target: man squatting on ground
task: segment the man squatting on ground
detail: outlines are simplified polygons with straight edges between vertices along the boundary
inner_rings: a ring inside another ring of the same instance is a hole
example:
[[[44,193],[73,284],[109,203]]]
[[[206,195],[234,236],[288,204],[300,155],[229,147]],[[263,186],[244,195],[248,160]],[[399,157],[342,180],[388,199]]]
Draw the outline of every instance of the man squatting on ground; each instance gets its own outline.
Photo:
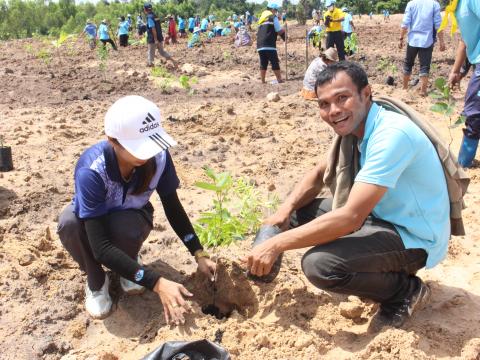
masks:
[[[455,62],[449,76],[449,83],[452,87],[459,82],[462,77],[461,72],[461,68],[467,58],[470,63],[475,67],[466,91],[463,114],[466,118],[465,127],[463,130],[463,138],[458,157],[459,164],[466,168],[471,167],[477,150],[480,136],[480,33],[480,1],[476,0],[459,0],[456,9],[452,8],[458,23],[462,38],[457,49]],[[454,6],[456,2],[452,0],[452,3],[447,7]],[[443,22],[441,28],[443,29],[444,25]],[[444,20],[448,20],[447,16]]]
[[[411,120],[404,116],[387,110],[372,102],[371,91],[365,71],[357,64],[350,62],[340,62],[328,66],[318,77],[316,85],[320,116],[340,136],[354,135],[358,141],[360,170],[356,176],[345,205],[332,210],[332,199],[316,197],[322,189],[327,164],[323,161],[307,174],[273,216],[265,220],[265,224],[278,226],[284,231],[252,249],[245,259],[249,271],[255,275],[262,276],[269,273],[276,258],[284,251],[309,247],[302,260],[302,269],[306,276],[315,286],[329,291],[369,298],[380,303],[380,308],[371,324],[372,330],[384,325],[401,326],[410,315],[424,305],[430,292],[428,287],[415,273],[423,267],[431,268],[440,262],[446,255],[450,233],[450,208],[445,177],[440,160],[430,140]]]
[[[59,218],[57,231],[63,245],[87,276],[85,303],[87,312],[94,318],[105,318],[112,311],[112,302],[109,292],[109,279],[104,270],[103,265],[120,275],[120,286],[126,294],[142,293],[145,287],[157,293],[163,305],[166,322],[184,323],[184,313],[189,307],[183,296],[192,296],[183,285],[166,279],[154,268],[142,265],[137,259],[140,249],[153,227],[153,207],[149,200],[154,191],[158,193],[167,219],[174,230],[198,263],[198,269],[212,280],[216,266],[203,249],[177,194],[179,182],[171,156],[167,149],[177,143],[160,126],[160,110],[154,103],[140,96],[126,96],[114,102],[105,115],[105,131],[108,141],[102,141],[90,147],[80,156],[75,169],[75,193],[73,202],[64,209]]]
[[[153,11],[152,4],[148,3],[144,3],[144,11],[146,15],[147,36],[148,50],[148,55],[147,66],[152,67],[154,66],[155,53],[157,48],[161,56],[162,56],[168,60],[171,60],[175,67],[178,66],[176,62],[169,53],[164,50],[163,44],[164,40],[161,27],[160,20]]]
[[[280,70],[279,60],[276,47],[277,33],[286,42],[285,31],[281,26],[277,17],[279,6],[274,3],[268,3],[267,8],[261,15],[258,21],[257,40],[257,50],[260,60],[260,76],[262,83],[266,83],[265,78],[269,61],[278,83],[283,82]]]

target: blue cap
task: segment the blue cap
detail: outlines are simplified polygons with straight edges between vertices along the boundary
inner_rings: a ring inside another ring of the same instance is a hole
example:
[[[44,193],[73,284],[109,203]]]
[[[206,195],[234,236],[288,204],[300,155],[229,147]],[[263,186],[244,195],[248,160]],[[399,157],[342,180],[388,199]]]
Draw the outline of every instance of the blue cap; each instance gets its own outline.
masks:
[[[267,4],[267,8],[275,10],[277,10],[281,7],[277,4],[272,2],[270,2]]]
[[[326,0],[325,2],[325,6],[328,7],[329,7],[335,4],[335,0]]]
[[[144,3],[144,9],[152,9],[152,4],[150,3]]]

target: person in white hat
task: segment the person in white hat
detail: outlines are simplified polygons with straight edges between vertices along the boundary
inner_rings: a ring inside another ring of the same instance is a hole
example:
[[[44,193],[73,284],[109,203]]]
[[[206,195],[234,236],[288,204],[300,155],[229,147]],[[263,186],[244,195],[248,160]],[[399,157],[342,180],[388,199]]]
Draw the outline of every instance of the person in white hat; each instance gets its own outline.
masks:
[[[160,109],[152,102],[140,96],[125,96],[116,101],[108,110],[105,117],[105,133],[108,139],[92,146],[83,152],[76,165],[74,174],[75,190],[73,202],[64,209],[59,218],[57,232],[63,245],[87,276],[85,303],[87,312],[94,318],[105,318],[111,313],[112,301],[109,294],[109,278],[105,272],[103,266],[120,275],[120,285],[125,292],[130,294],[142,292],[146,287],[158,294],[163,305],[166,322],[184,323],[184,314],[188,308],[184,298],[192,295],[183,285],[167,279],[152,267],[142,265],[138,258],[139,250],[153,227],[153,205],[148,201],[155,190],[159,195],[167,218],[173,229],[198,263],[198,269],[212,280],[215,272],[215,264],[204,250],[177,195],[179,180],[168,148],[177,144],[175,140],[162,129]]]

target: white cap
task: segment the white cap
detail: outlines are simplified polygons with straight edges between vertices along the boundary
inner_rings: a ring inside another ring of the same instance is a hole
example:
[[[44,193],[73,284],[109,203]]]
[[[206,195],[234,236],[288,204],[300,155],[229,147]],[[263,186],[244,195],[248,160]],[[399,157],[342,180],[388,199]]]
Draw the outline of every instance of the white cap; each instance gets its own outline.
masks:
[[[120,144],[132,155],[141,160],[146,160],[151,158],[160,152],[178,143],[169,135],[165,131],[160,124],[161,120],[160,110],[157,105],[141,96],[133,95],[119,98],[108,110],[105,116],[105,134],[110,137],[117,139]]]

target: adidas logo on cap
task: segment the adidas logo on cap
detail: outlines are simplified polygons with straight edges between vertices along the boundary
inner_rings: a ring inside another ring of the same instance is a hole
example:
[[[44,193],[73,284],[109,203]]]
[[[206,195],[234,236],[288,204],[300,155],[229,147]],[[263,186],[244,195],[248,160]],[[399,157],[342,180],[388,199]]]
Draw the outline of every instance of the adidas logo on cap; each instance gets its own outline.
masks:
[[[149,113],[148,113],[146,118],[145,121],[142,122],[143,125],[147,125],[144,127],[139,129],[140,134],[141,133],[152,130],[160,126],[158,121],[155,121],[155,118]]]

